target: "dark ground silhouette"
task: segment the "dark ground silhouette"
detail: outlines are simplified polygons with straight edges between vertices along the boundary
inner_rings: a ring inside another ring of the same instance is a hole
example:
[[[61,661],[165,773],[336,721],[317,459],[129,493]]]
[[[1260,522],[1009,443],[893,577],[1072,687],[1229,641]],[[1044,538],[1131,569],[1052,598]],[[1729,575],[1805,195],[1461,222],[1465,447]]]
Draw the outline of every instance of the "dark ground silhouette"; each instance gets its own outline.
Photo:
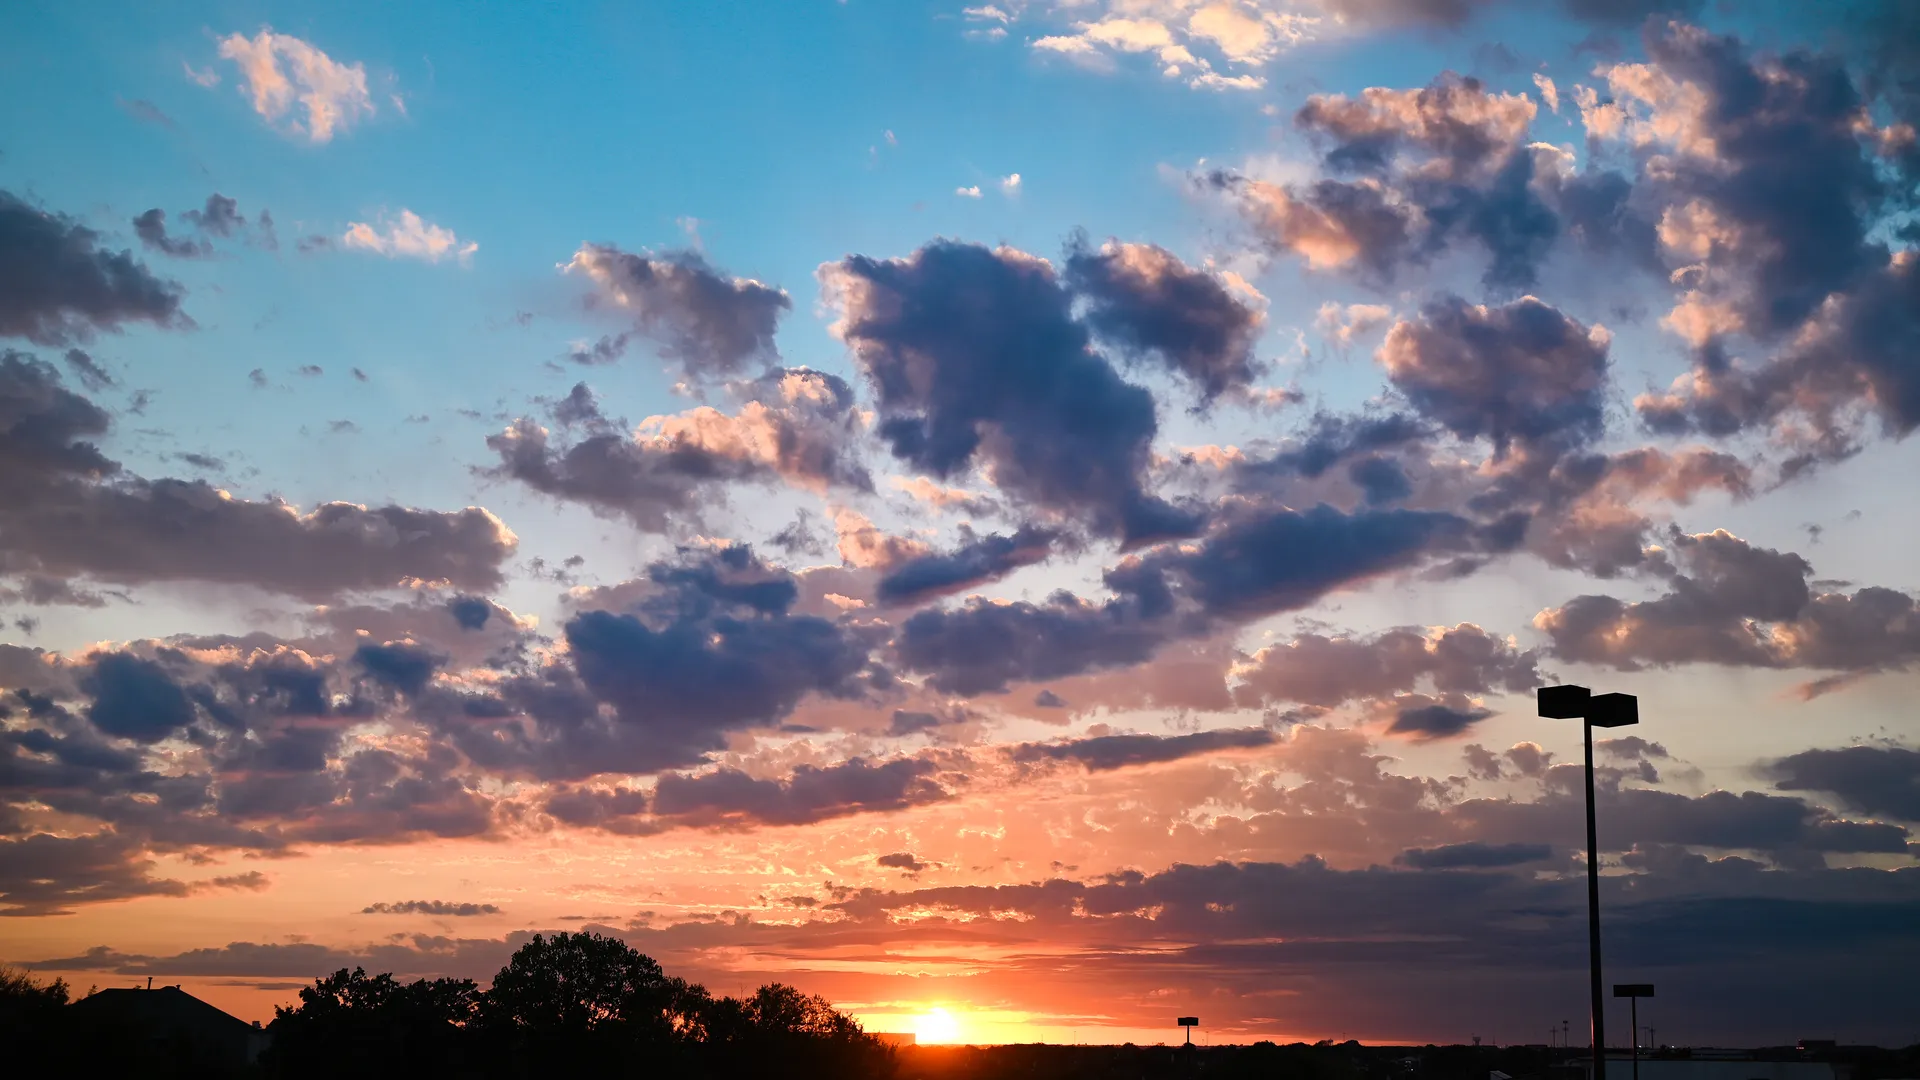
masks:
[[[67,984],[0,968],[0,1047],[16,1075],[127,1075],[149,1080],[177,1077],[309,1078],[468,1077],[484,1080],[557,1076],[805,1080],[1141,1080],[1268,1078],[1287,1080],[1486,1080],[1496,1070],[1516,1080],[1579,1080],[1583,1050],[1532,1046],[1364,1046],[1356,1042],[1241,1046],[885,1046],[823,999],[776,982],[742,998],[714,997],[704,986],[666,975],[655,961],[616,939],[585,932],[536,936],[513,955],[486,991],[469,979],[398,980],[359,969],[336,971],[299,990],[299,1004],[280,1008],[264,1032],[272,1041],[252,1065],[237,1065],[192,1038],[144,1027],[123,1010],[83,1006],[111,994],[160,996],[163,991],[111,991],[73,1003]],[[1920,1045],[1902,1050],[1823,1046],[1810,1054],[1841,1063],[1847,1080],[1883,1080],[1920,1075]],[[1809,1056],[1786,1046],[1767,1056]]]

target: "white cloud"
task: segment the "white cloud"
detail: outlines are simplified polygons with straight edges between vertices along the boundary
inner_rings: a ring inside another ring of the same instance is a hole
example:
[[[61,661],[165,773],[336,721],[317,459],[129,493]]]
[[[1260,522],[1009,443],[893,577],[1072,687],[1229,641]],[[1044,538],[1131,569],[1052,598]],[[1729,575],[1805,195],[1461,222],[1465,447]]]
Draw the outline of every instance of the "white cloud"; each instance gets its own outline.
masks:
[[[244,93],[250,97],[257,113],[272,125],[316,143],[328,142],[337,131],[344,131],[357,120],[376,111],[368,91],[365,71],[361,63],[341,64],[304,40],[263,29],[253,39],[237,33],[221,40],[218,53],[238,66]],[[188,74],[203,85],[210,85],[189,67]]]
[[[1016,172],[1004,177],[999,183],[1003,192],[1010,197],[1018,194],[1021,189],[1022,181],[1021,175]]]
[[[217,86],[221,81],[221,76],[213,68],[197,69],[190,64],[183,61],[182,66],[187,77],[196,84],[206,88]]]
[[[1205,71],[1190,80],[1189,85],[1195,89],[1228,90],[1260,90],[1267,84],[1264,77],[1251,74],[1244,74],[1236,76],[1225,76],[1213,71]]]
[[[363,222],[352,223],[340,240],[343,247],[369,251],[391,258],[415,258],[436,263],[449,256],[465,261],[477,250],[477,243],[461,241],[452,230],[425,221],[412,211],[402,209],[397,219],[383,217],[379,227]]]
[[[981,198],[981,189],[976,185],[959,187],[955,189],[955,195],[962,197],[976,199]]]
[[[1558,114],[1560,106],[1560,98],[1557,86],[1551,78],[1543,73],[1535,73],[1532,78],[1544,102],[1553,113]]]
[[[1264,76],[1243,69],[1267,65],[1283,51],[1305,39],[1321,20],[1286,10],[1275,0],[1055,0],[1053,7],[1070,17],[1082,16],[1071,24],[1072,32],[1048,34],[1030,42],[1033,49],[1060,54],[1096,70],[1113,71],[1112,58],[1119,54],[1147,54],[1154,57],[1164,78],[1185,80],[1190,87],[1203,90],[1259,89],[1267,85]]]
[[[986,22],[997,22],[1003,24],[1011,22],[1011,16],[1008,12],[993,4],[988,4],[982,6],[963,9],[963,14],[970,19]]]

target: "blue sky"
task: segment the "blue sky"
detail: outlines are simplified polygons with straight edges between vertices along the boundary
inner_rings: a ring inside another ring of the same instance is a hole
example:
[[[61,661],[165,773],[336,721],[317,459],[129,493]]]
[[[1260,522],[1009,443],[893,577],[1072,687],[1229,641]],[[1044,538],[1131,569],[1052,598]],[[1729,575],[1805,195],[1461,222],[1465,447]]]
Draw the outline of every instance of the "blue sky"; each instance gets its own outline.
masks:
[[[1139,872],[1177,893],[1180,862],[1433,874],[1411,851],[1458,847],[1501,887],[1555,889],[1580,869],[1566,836],[1542,859],[1512,854],[1566,810],[1566,772],[1522,763],[1577,755],[1577,731],[1532,716],[1531,682],[1557,676],[1640,693],[1651,748],[1620,744],[1610,781],[1629,836],[1607,858],[1621,888],[1702,902],[1732,894],[1915,901],[1912,803],[1872,784],[1920,760],[1909,702],[1920,641],[1910,488],[1920,410],[1911,310],[1914,103],[1896,89],[1898,7],[1406,0],[1036,0],[1013,4],[803,0],[755,4],[17,4],[0,17],[0,193],[0,281],[54,284],[1,303],[0,471],[22,461],[14,520],[0,513],[0,690],[47,695],[59,713],[0,713],[17,777],[0,804],[0,844],[103,852],[59,886],[0,884],[0,956],[86,971],[172,970],[256,1012],[292,970],[194,967],[192,949],[307,935],[342,957],[372,946],[361,906],[424,888],[505,908],[451,954],[394,961],[467,974],[519,934],[581,917],[649,940],[699,973],[798,970],[883,1026],[950,1005],[985,1039],[1077,1030],[1088,1013],[1131,1038],[1159,973],[1126,969],[1102,1003],[957,964],[930,995],[882,977],[898,957],[835,969],[820,926],[713,940],[701,919],[745,909],[768,921],[823,876],[915,904],[914,889]],[[1431,1035],[1356,974],[1328,1007],[1275,1014],[1251,965],[1230,1008],[1239,1034]],[[26,238],[55,235],[100,265],[126,250],[131,282],[172,282],[182,318],[97,315]],[[235,510],[358,503],[347,524],[217,531],[182,509],[140,516],[164,477]],[[232,703],[291,655],[330,696],[326,707]],[[133,762],[69,791],[38,772],[84,741]],[[97,800],[142,799],[158,774],[204,786],[176,819]],[[120,470],[70,476],[47,464],[95,444]],[[740,773],[779,803],[698,801]],[[1699,1030],[1743,1038],[1758,1027],[1702,1005]],[[366,794],[370,754],[414,778]],[[905,880],[873,857],[897,849],[930,863]],[[1110,767],[1121,734],[1159,748]],[[1009,825],[1008,802],[1027,790],[1043,809]],[[127,959],[90,969],[74,957],[103,944]],[[888,798],[845,794],[887,767]],[[210,198],[232,199],[240,220],[209,226]],[[611,363],[569,358],[618,337]],[[298,742],[305,766],[263,764]]]

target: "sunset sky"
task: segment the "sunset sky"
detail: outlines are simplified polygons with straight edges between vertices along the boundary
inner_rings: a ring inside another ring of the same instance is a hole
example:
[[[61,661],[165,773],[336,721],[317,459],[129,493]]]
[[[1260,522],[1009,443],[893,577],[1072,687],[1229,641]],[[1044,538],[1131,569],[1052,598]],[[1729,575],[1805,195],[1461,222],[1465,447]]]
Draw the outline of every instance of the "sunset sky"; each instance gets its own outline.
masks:
[[[1912,972],[1920,969],[1920,296],[1920,7],[1911,4],[1606,0],[820,0],[689,3],[23,3],[0,10],[0,860],[0,959],[85,987],[173,982],[251,1021],[335,967],[486,979],[533,932],[595,928],[726,994],[778,979],[827,996],[875,1029],[970,1041],[1179,1041],[1176,1015],[1200,1015],[1203,1039],[1538,1042],[1565,1018],[1584,1029],[1586,942],[1579,723],[1536,718],[1533,688],[1560,681],[1639,694],[1642,722],[1598,746],[1609,980],[1656,983],[1642,1016],[1666,1042],[1920,1041]]]

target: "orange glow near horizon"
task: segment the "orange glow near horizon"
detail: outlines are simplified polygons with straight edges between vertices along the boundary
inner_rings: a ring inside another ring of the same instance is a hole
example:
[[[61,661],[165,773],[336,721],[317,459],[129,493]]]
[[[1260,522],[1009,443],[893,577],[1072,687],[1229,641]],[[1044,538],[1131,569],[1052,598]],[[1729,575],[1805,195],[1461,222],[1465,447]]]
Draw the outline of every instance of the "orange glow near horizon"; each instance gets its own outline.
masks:
[[[916,1019],[914,1029],[918,1043],[926,1044],[941,1044],[960,1042],[961,1029],[958,1020],[945,1008],[935,1007]]]

